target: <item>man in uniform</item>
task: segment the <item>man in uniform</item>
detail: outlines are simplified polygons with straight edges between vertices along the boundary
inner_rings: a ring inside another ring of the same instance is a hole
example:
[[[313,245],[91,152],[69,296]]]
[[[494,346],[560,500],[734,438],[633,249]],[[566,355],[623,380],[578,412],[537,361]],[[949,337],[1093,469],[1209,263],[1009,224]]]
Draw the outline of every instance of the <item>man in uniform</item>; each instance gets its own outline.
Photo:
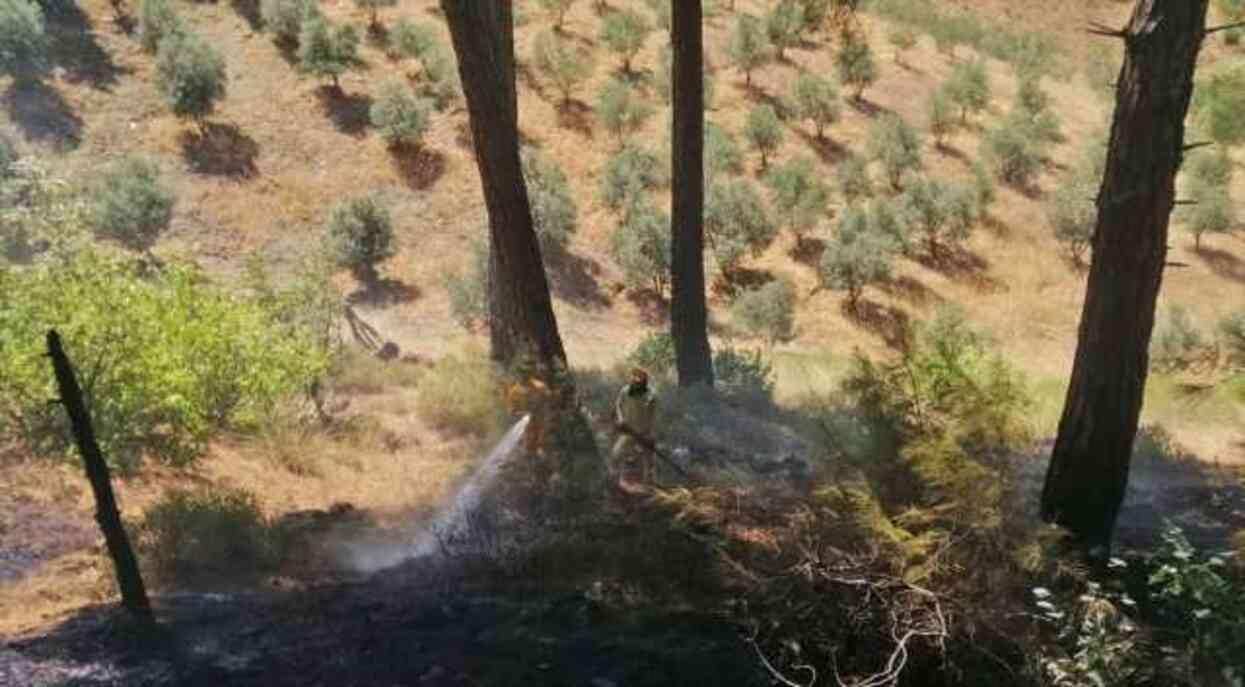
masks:
[[[650,484],[656,480],[656,458],[653,452],[657,399],[649,387],[647,371],[636,367],[631,373],[630,382],[619,391],[615,406],[616,415],[615,419],[620,433],[613,448],[612,457],[615,472],[621,477],[624,466],[634,462],[639,464],[641,481]]]

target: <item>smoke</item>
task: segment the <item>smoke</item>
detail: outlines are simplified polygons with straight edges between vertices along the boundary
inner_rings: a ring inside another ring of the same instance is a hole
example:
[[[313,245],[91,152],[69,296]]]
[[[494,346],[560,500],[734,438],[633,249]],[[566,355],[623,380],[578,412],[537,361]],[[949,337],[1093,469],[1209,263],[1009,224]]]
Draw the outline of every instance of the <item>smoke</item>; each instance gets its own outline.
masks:
[[[446,504],[436,511],[428,522],[401,529],[398,538],[387,537],[385,541],[352,542],[343,544],[343,556],[346,567],[356,572],[367,574],[395,566],[411,559],[430,556],[439,553],[442,542],[453,540],[464,533],[471,515],[479,506],[484,493],[496,479],[500,468],[510,456],[522,438],[530,420],[530,415],[524,415],[507,432],[478,465],[475,471]]]

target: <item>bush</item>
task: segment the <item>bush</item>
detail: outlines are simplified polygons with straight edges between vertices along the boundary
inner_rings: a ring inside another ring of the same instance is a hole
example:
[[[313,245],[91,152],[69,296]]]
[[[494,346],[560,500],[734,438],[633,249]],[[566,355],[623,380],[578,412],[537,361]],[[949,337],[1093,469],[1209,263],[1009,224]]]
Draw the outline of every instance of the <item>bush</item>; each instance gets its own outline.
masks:
[[[631,73],[631,62],[642,47],[653,28],[643,16],[633,10],[626,9],[613,12],[607,16],[604,22],[600,37],[607,47],[623,60],[623,72]]]
[[[831,288],[846,290],[850,307],[855,308],[865,286],[890,277],[894,255],[894,245],[888,238],[870,230],[867,216],[862,210],[847,208],[842,212],[836,232],[827,245],[820,262],[820,276],[823,284]]]
[[[669,278],[670,264],[670,218],[663,212],[644,201],[635,201],[611,236],[610,248],[613,258],[622,270],[626,283],[632,288],[652,288],[659,298],[663,298]]]
[[[177,13],[174,4],[169,0],[140,0],[138,8],[137,31],[140,44],[147,53],[156,53],[161,42],[165,37],[184,32],[186,27]]]
[[[488,283],[488,270],[489,248],[483,241],[472,241],[470,248],[471,261],[466,271],[447,274],[444,279],[452,315],[457,322],[466,329],[471,330],[487,322],[489,318]]]
[[[990,99],[990,88],[986,68],[984,61],[978,59],[959,63],[954,66],[951,74],[942,88],[951,102],[960,108],[962,122],[966,120],[969,113],[979,113],[988,106]]]
[[[499,374],[485,356],[476,354],[457,356],[445,356],[433,363],[416,387],[415,405],[418,416],[438,430],[460,436],[487,437],[499,430],[505,412],[499,395],[500,381]]]
[[[772,366],[760,350],[746,351],[726,346],[714,351],[712,359],[716,388],[723,393],[730,395],[771,397],[774,389],[774,378]]]
[[[793,111],[800,119],[808,119],[813,122],[818,140],[822,139],[826,127],[838,121],[840,114],[835,87],[830,81],[806,72],[800,74],[795,84],[791,98]]]
[[[424,53],[420,60],[424,78],[424,83],[419,90],[420,94],[432,98],[436,103],[438,110],[444,110],[458,95],[460,90],[459,77],[455,60],[446,50],[439,45],[435,45]]]
[[[62,407],[45,402],[56,395],[43,346],[48,327],[56,326],[71,359],[91,375],[90,402],[96,437],[107,460],[114,467],[132,472],[146,455],[174,464],[190,463],[200,455],[213,431],[222,428],[244,429],[256,426],[292,393],[298,392],[327,366],[327,349],[311,329],[286,318],[281,297],[269,302],[243,300],[215,288],[190,269],[176,265],[154,274],[141,274],[138,266],[83,250],[56,261],[17,270],[0,270],[0,353],[0,438],[18,442],[35,455],[64,455],[73,443]]]
[[[829,193],[825,185],[817,178],[812,160],[806,157],[795,157],[784,165],[776,166],[764,179],[771,192],[772,205],[780,223],[789,226],[799,242],[807,232],[816,226],[818,219],[824,214]]]
[[[359,38],[353,26],[347,24],[333,27],[324,19],[318,16],[312,16],[305,19],[299,34],[299,49],[298,53],[301,70],[318,78],[330,78],[335,89],[339,87],[339,76],[356,63]]]
[[[1020,187],[1028,186],[1041,167],[1041,152],[1037,142],[1023,126],[1016,126],[1014,122],[1005,121],[986,132],[984,143],[986,156],[996,176],[1006,183]]]
[[[376,283],[378,276],[375,265],[395,255],[392,225],[388,210],[377,196],[372,195],[353,198],[336,205],[331,211],[325,230],[325,240],[339,265],[350,268],[358,279],[368,284]]]
[[[1237,365],[1245,365],[1245,309],[1241,309],[1227,316],[1221,320],[1218,326],[1219,333],[1227,351],[1230,362]]]
[[[749,182],[742,180],[738,180],[725,184],[715,184],[710,187],[705,199],[704,212],[704,226],[707,240],[721,275],[728,279],[744,255],[750,252],[757,256],[773,239],[777,230],[765,212],[764,204]]]
[[[729,131],[711,122],[706,122],[704,129],[704,171],[706,182],[712,182],[718,175],[726,173],[736,174],[742,171],[743,156],[741,150]]]
[[[389,32],[388,41],[391,53],[398,57],[421,60],[437,47],[436,33],[431,26],[403,17],[396,22]]]
[[[169,227],[176,198],[173,189],[161,179],[160,169],[155,162],[139,157],[127,157],[111,165],[103,171],[91,192],[92,220],[97,233],[117,240],[129,248],[138,251],[149,251],[162,232]]]
[[[1084,173],[1067,175],[1055,188],[1046,204],[1046,215],[1056,240],[1065,247],[1074,263],[1081,264],[1085,253],[1091,243],[1097,220],[1097,209],[1093,200],[1097,191]]]
[[[522,152],[522,169],[526,184],[533,217],[534,229],[546,255],[563,251],[570,237],[576,231],[577,207],[570,191],[566,175],[557,163],[542,157],[534,149],[526,148]]]
[[[797,0],[801,7],[801,16],[802,20],[801,31],[807,33],[816,31],[826,20],[829,15],[831,3],[840,3],[842,0]]]
[[[950,185],[922,177],[913,181],[905,191],[900,201],[909,222],[925,234],[926,243],[931,257],[938,258],[941,248],[954,248],[968,238],[976,218],[975,192],[967,186]]]
[[[255,495],[244,490],[221,487],[201,487],[194,491],[175,489],[162,497],[146,510],[136,530],[137,547],[145,578],[158,587],[212,582],[275,569],[284,557],[289,536],[261,512]]]
[[[734,64],[744,73],[746,84],[750,85],[751,72],[758,67],[763,65],[767,59],[768,44],[760,21],[750,15],[742,15],[737,18],[728,48],[728,52]]]
[[[911,249],[910,226],[902,208],[897,207],[895,203],[888,199],[879,198],[874,200],[870,205],[868,212],[868,218],[870,230],[874,235],[888,239],[896,249],[906,253]]]
[[[1189,192],[1191,199],[1196,203],[1188,210],[1187,223],[1188,228],[1195,238],[1195,248],[1199,249],[1202,236],[1207,233],[1225,233],[1231,230],[1236,222],[1234,207],[1228,189],[1222,186],[1214,186],[1198,180],[1190,184]]]
[[[783,138],[783,130],[776,112],[769,104],[762,104],[753,108],[749,114],[745,127],[744,134],[750,145],[760,152],[762,159],[762,170],[768,166],[768,156],[781,145]]]
[[[909,28],[905,27],[899,27],[891,31],[888,35],[888,40],[894,48],[894,58],[896,63],[901,65],[905,63],[904,57],[907,52],[916,46],[917,40],[916,33]]]
[[[172,34],[161,41],[157,59],[156,84],[166,103],[176,116],[189,118],[199,123],[214,111],[215,104],[226,95],[226,73],[224,59],[213,47],[197,35],[189,34]]]
[[[288,45],[294,45],[298,43],[303,24],[308,19],[321,16],[317,0],[261,0],[260,5],[261,19],[265,30],[275,35],[277,40]],[[165,0],[155,0],[161,3]]]
[[[576,0],[538,0],[538,5],[547,12],[556,29],[561,29],[564,21],[565,16]]]
[[[576,49],[569,41],[551,32],[544,32],[537,37],[533,46],[533,65],[552,83],[562,96],[564,104],[570,102],[577,87],[590,77],[594,68],[592,54],[588,51]]]
[[[628,366],[639,367],[645,369],[656,380],[668,378],[675,370],[677,357],[673,337],[668,331],[648,333],[625,359]]]
[[[996,199],[996,191],[994,183],[985,166],[979,160],[973,162],[972,168],[973,174],[973,186],[976,198],[976,203],[980,213],[984,215]]]
[[[39,4],[28,0],[0,0],[0,69],[19,79],[37,76],[47,66],[48,39],[45,30],[43,14]]]
[[[1233,146],[1245,142],[1245,119],[1239,115],[1245,111],[1245,66],[1235,64],[1218,70],[1205,79],[1196,81],[1192,109],[1200,128],[1208,134],[1213,141],[1225,146]]]
[[[840,191],[847,203],[851,205],[861,199],[872,196],[873,192],[872,180],[869,175],[865,161],[854,155],[849,155],[837,166],[836,173]]]
[[[952,101],[943,88],[932,92],[927,104],[927,109],[930,131],[934,136],[936,145],[941,148],[947,135],[954,131],[957,123],[954,116]]]
[[[414,146],[419,145],[428,126],[432,105],[429,101],[419,98],[405,81],[394,79],[381,85],[376,99],[370,107],[369,114],[372,125],[380,130],[382,135],[391,147]]]
[[[859,102],[863,97],[864,90],[875,82],[878,76],[876,63],[874,59],[871,47],[863,35],[852,33],[836,56],[836,69],[840,81],[845,84],[855,89],[854,98]]]
[[[604,84],[597,97],[596,111],[602,122],[615,136],[621,146],[624,142],[625,136],[640,128],[653,113],[653,108],[642,100],[636,91],[625,82],[615,79],[611,79]]]
[[[602,180],[602,199],[606,206],[612,209],[624,208],[642,199],[648,189],[659,187],[665,180],[660,162],[654,154],[639,147],[628,145],[610,158],[606,165],[605,173]]]
[[[737,298],[732,308],[732,313],[736,321],[745,329],[755,336],[764,337],[770,344],[791,338],[794,332],[795,287],[788,279],[776,279],[759,288],[746,291]]]
[[[869,157],[881,163],[893,190],[900,190],[903,174],[921,168],[920,143],[917,133],[899,115],[886,115],[871,127],[866,146]]]
[[[769,43],[775,48],[778,59],[783,59],[785,49],[794,46],[798,41],[804,25],[803,8],[796,0],[779,0],[770,10],[765,19],[765,30]]]
[[[1183,368],[1190,364],[1193,353],[1204,345],[1204,337],[1196,327],[1186,309],[1179,305],[1172,305],[1168,311],[1168,316],[1155,329],[1149,349],[1151,368],[1170,371]]]
[[[1198,151],[1194,152],[1188,172],[1191,180],[1215,187],[1227,187],[1233,177],[1233,162],[1227,150],[1219,146],[1214,152],[1206,152]]]

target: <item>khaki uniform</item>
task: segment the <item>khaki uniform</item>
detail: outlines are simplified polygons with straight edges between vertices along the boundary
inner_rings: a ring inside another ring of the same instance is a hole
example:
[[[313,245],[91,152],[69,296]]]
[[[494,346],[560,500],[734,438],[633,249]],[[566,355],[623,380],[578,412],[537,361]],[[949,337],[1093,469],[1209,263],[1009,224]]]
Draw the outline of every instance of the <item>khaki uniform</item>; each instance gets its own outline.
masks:
[[[615,403],[616,421],[647,440],[653,442],[658,398],[648,389],[641,393],[632,393],[632,385],[628,384],[619,393]],[[655,478],[656,468],[656,459],[648,449],[626,432],[620,432],[612,451],[612,460],[616,473],[626,464],[638,462],[641,469],[642,479],[651,481]]]
[[[533,378],[523,382],[514,383],[507,389],[506,396],[508,408],[512,414],[517,417],[527,414],[531,417],[523,439],[524,451],[528,460],[543,462],[544,445],[553,414],[553,394],[547,385],[538,379]],[[544,470],[543,466],[532,465],[534,469]]]

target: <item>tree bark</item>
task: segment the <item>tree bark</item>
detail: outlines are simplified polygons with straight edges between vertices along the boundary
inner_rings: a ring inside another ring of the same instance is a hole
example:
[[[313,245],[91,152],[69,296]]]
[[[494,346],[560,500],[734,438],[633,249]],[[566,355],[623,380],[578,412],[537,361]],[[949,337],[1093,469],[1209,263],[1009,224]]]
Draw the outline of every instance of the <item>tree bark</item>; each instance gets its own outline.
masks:
[[[713,384],[711,352],[707,334],[707,307],[705,298],[703,207],[704,194],[703,145],[704,122],[703,35],[701,0],[669,0],[672,4],[671,28],[673,45],[672,84],[673,121],[672,142],[672,210],[671,251],[672,285],[671,324],[675,346],[679,385]]]
[[[1096,204],[1098,211],[1091,263],[1071,379],[1042,494],[1042,518],[1068,528],[1082,549],[1108,552],[1116,519],[1126,491],[1132,447],[1141,410],[1148,366],[1148,350],[1167,249],[1168,224],[1174,203],[1174,180],[1183,157],[1184,123],[1190,100],[1197,57],[1203,40],[1208,0],[1139,0],[1127,27],[1120,33],[1126,49],[1117,89],[1117,101],[1104,176]]]
[[[121,520],[110,480],[110,472],[96,441],[92,424],[70,361],[63,350],[59,336],[55,330],[48,330],[47,345],[60,395],[60,402],[65,406],[78,450],[83,459],[88,479],[93,490],[96,503],[96,520],[104,536],[107,548],[114,564],[123,605],[132,614],[144,622],[152,622],[153,616],[136,558]]]

